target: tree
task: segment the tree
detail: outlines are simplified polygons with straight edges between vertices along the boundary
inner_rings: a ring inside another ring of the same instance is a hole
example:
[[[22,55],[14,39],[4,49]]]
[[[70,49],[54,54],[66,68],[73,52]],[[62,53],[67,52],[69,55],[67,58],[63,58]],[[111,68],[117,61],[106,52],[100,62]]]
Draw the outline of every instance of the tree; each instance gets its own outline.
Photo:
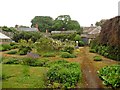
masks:
[[[81,41],[81,39],[80,35],[76,34],[76,35],[74,39],[76,41]]]
[[[31,21],[32,24],[31,27],[36,27],[36,25],[38,25],[38,29],[43,32],[47,31],[45,30],[48,29],[48,30],[52,28],[51,27],[53,24],[53,18],[52,18],[49,16],[35,16]]]
[[[80,30],[80,26],[78,22],[76,20],[72,20],[68,22],[67,26],[66,26],[68,30]]]
[[[67,30],[67,25],[71,20],[70,16],[68,15],[61,15],[57,17],[54,21],[54,23],[52,29],[55,30],[61,30],[59,31],[63,30]]]
[[[80,30],[80,26],[78,22],[75,20],[71,20],[71,17],[68,15],[61,15],[57,17],[54,21],[52,28],[52,30],[60,30],[58,31],[65,30]]]
[[[108,19],[104,19],[100,20],[98,23],[98,21],[94,24],[97,26],[102,26],[107,20]]]
[[[16,31],[16,29],[12,27],[8,28],[10,27],[4,26],[3,25],[2,30],[7,32],[11,32],[15,33]]]
[[[30,39],[34,42],[35,42],[42,37],[42,36],[40,32],[29,32],[21,31],[23,32],[18,32],[14,34],[12,40],[15,40],[13,41],[17,42],[21,39],[28,41]]]
[[[54,31],[55,30],[59,31],[63,29],[63,22],[60,20],[55,20],[53,23],[52,30]]]

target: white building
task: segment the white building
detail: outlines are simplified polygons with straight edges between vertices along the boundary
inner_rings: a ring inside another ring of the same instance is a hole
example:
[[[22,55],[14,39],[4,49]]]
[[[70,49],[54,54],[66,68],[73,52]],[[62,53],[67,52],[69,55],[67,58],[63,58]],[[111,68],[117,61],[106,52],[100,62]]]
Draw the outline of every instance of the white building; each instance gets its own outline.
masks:
[[[5,35],[0,32],[0,44],[10,42],[12,41],[11,38]]]

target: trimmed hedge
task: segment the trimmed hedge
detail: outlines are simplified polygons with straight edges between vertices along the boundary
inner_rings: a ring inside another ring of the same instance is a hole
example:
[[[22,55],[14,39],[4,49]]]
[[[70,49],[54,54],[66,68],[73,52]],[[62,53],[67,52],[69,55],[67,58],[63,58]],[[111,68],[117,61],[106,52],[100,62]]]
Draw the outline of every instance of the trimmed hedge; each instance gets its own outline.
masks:
[[[46,53],[42,56],[45,57],[55,57],[55,53]]]
[[[14,50],[7,52],[7,54],[16,54],[17,52],[17,50]]]
[[[68,53],[69,52],[62,52],[61,55],[62,58],[76,58],[76,55]]]
[[[120,61],[120,46],[116,46],[104,45],[97,44],[94,40],[90,45],[90,49],[91,47],[90,52],[92,52],[97,53],[101,55],[111,59]]]
[[[58,61],[53,64],[52,65],[48,71],[47,74],[48,81],[51,83],[47,83],[50,85],[47,87],[52,88],[68,88],[75,87],[75,86],[81,77],[81,72],[80,67],[78,63],[70,63],[63,60],[62,61]]]
[[[1,51],[6,51],[11,49],[11,48],[10,44],[2,44],[1,46],[0,44],[1,49],[0,47]]]

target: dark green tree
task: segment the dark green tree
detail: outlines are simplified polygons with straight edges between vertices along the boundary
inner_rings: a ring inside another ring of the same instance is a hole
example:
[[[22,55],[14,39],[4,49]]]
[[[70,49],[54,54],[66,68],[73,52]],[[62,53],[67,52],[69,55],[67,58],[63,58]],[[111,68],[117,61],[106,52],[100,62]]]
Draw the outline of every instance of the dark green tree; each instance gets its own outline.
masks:
[[[58,16],[54,21],[54,23],[52,29],[53,30],[61,30],[59,31],[63,30],[67,30],[67,26],[68,24],[71,20],[70,16],[68,15],[62,15]]]
[[[78,22],[76,20],[72,20],[68,22],[67,26],[66,26],[68,30],[80,30],[80,26]]]
[[[52,30],[61,30],[59,31],[64,30],[78,30],[79,31],[80,30],[80,26],[78,22],[75,20],[71,20],[71,17],[68,15],[61,15],[57,17],[54,21],[52,28]]]
[[[31,21],[32,24],[31,27],[38,27],[39,30],[43,32],[47,31],[46,30],[46,29],[50,30],[52,25],[53,25],[53,18],[52,18],[49,16],[35,16]]]
[[[12,41],[13,39],[16,43],[17,42],[22,39],[28,41],[30,39],[34,42],[35,42],[42,37],[42,36],[40,32],[27,32],[24,31],[20,32],[16,32],[13,36]]]

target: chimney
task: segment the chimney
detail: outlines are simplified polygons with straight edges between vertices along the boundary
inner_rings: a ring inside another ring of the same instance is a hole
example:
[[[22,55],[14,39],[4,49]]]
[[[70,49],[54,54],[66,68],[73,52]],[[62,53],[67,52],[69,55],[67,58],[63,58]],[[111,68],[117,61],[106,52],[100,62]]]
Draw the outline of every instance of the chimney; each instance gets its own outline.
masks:
[[[15,25],[15,29],[16,27],[18,30],[19,26],[20,25]]]
[[[93,27],[93,24],[91,24],[91,27]]]
[[[35,24],[35,28],[37,28],[39,30],[37,31],[41,31],[39,29],[38,27],[38,24]]]

